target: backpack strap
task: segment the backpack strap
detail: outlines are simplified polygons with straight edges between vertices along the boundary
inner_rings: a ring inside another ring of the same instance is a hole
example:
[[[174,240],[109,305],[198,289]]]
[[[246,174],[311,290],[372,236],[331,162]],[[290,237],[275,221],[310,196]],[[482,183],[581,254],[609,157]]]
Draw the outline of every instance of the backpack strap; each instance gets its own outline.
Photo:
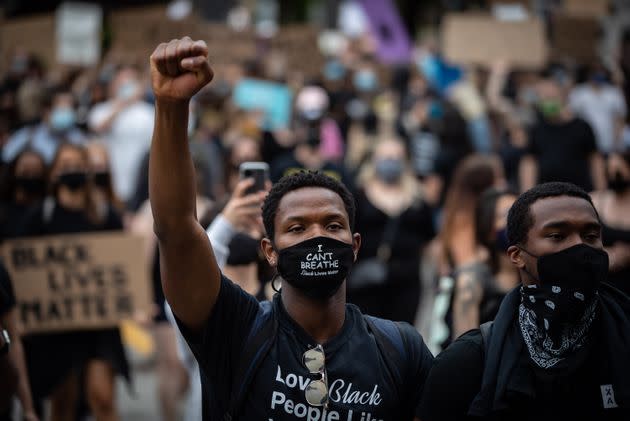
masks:
[[[493,322],[494,321],[489,321],[480,325],[480,330],[482,338],[482,346],[484,353],[484,361],[485,359],[485,351],[487,347],[490,338]]]
[[[244,345],[243,352],[238,363],[234,378],[233,379],[228,412],[224,413],[223,420],[228,421],[236,420],[241,409],[248,389],[251,382],[262,361],[269,351],[276,338],[278,327],[278,323],[276,315],[271,302],[266,301],[259,304],[263,309],[263,315],[254,325]]]
[[[378,347],[381,353],[389,371],[396,383],[398,394],[402,399],[405,392],[405,376],[407,372],[408,360],[406,337],[399,323],[366,315],[363,315],[369,329],[373,334]]]

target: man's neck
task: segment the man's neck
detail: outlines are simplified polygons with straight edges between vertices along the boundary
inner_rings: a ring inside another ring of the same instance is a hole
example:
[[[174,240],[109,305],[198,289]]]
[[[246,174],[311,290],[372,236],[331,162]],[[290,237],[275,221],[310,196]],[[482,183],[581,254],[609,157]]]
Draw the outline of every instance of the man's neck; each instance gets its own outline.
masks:
[[[338,334],[341,330],[345,321],[345,286],[343,285],[337,293],[328,300],[320,302],[312,300],[299,293],[296,289],[284,282],[281,296],[284,307],[291,318],[304,329],[306,333],[314,339],[317,343],[321,344],[325,343]]]

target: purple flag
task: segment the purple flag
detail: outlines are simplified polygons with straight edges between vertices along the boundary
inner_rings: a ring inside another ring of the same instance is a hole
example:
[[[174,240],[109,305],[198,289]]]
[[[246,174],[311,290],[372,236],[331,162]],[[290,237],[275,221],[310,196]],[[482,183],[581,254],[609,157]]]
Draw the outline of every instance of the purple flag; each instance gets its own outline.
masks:
[[[377,56],[384,63],[392,63],[409,62],[411,55],[411,40],[402,22],[396,7],[391,0],[360,0],[360,3],[363,7],[370,23],[371,30],[377,41],[378,45]]]

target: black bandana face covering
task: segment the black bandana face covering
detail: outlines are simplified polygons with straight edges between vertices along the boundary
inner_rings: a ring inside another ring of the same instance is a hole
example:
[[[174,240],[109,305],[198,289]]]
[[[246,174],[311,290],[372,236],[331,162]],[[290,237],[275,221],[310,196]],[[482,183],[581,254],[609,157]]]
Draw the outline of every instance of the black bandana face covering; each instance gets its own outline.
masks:
[[[519,319],[522,333],[533,360],[542,368],[549,368],[562,359],[565,354],[582,346],[595,314],[597,291],[600,283],[605,280],[608,272],[608,256],[606,252],[583,244],[579,244],[556,253],[540,256],[536,256],[523,250],[537,259],[539,285],[521,286],[522,301]]]
[[[331,297],[338,291],[346,277],[354,261],[354,252],[351,244],[327,237],[316,237],[278,251],[278,271],[282,278],[309,298],[323,300]]]

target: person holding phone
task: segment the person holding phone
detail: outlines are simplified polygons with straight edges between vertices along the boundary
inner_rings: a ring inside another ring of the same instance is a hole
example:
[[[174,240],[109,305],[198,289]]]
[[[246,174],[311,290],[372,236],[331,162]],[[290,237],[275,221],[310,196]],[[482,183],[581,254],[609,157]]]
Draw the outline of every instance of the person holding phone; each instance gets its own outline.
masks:
[[[163,288],[181,330],[199,363],[202,375],[204,419],[291,420],[306,418],[349,419],[416,420],[425,380],[433,358],[417,332],[411,325],[363,316],[357,307],[345,303],[345,279],[355,260],[361,244],[361,235],[354,232],[354,198],[342,184],[321,173],[303,172],[282,179],[273,186],[264,202],[262,212],[266,235],[261,244],[266,259],[278,272],[283,287],[270,304],[262,304],[234,284],[221,273],[205,231],[197,220],[194,204],[195,191],[193,167],[186,138],[189,99],[212,79],[213,73],[208,62],[208,49],[204,42],[185,38],[158,45],[151,57],[152,85],[156,100],[156,116],[150,161],[150,197],[160,249]],[[264,345],[258,350],[250,347],[258,338]],[[248,368],[249,355],[254,355],[257,365]],[[354,399],[343,398],[344,393],[361,397]]]

